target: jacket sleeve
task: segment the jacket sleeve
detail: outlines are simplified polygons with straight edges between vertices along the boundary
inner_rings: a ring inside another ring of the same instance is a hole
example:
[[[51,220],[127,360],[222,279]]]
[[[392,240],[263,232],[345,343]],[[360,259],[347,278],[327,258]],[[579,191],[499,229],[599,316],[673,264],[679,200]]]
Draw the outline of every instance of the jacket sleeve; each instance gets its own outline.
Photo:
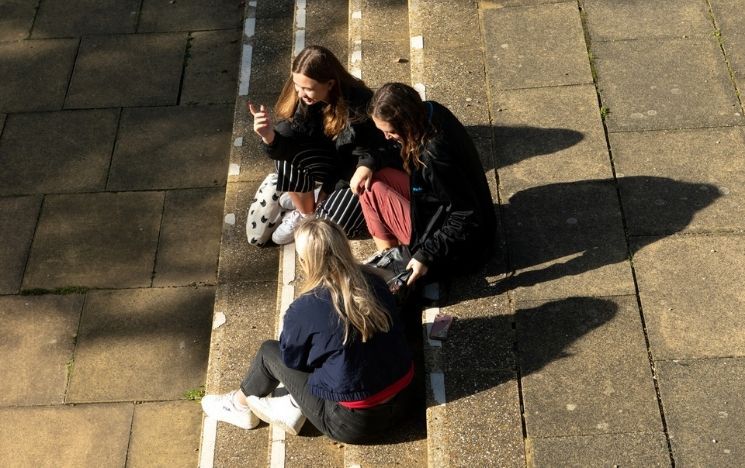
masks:
[[[442,153],[448,149],[438,146],[427,162],[426,178],[432,194],[439,202],[440,207],[434,216],[438,218],[429,220],[434,227],[425,237],[413,257],[428,266],[440,259],[446,258],[461,245],[471,241],[471,236],[482,223],[477,208],[476,195],[466,173],[456,164],[450,163],[459,159]]]
[[[298,138],[289,121],[284,120],[275,125],[275,137],[271,144],[261,143],[264,152],[273,160],[286,161],[291,161],[295,155],[299,153],[301,149],[298,143]]]
[[[295,301],[289,306],[284,318],[283,329],[279,339],[280,343],[280,352],[284,363],[287,367],[305,372],[310,372],[313,370],[308,364],[308,358],[311,350],[312,338],[303,325],[301,321],[297,320],[298,315],[303,312],[298,308],[298,301]]]

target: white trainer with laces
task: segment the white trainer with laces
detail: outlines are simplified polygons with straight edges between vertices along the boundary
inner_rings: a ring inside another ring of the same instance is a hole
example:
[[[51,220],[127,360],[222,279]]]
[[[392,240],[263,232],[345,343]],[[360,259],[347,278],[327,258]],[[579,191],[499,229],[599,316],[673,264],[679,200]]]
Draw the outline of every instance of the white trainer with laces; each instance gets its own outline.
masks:
[[[290,394],[279,397],[267,397],[247,396],[247,402],[252,412],[262,420],[268,423],[276,425],[288,433],[294,435],[298,434],[306,420],[300,409],[296,406]]]
[[[202,398],[201,405],[206,414],[214,419],[234,425],[244,429],[252,429],[259,425],[260,421],[258,417],[248,408],[243,409],[237,406],[234,401],[235,393],[239,390],[235,390],[229,393],[220,395],[207,395]]]
[[[272,241],[278,245],[282,245],[290,243],[294,241],[294,231],[304,217],[298,210],[293,210],[284,215],[282,222],[272,234]]]

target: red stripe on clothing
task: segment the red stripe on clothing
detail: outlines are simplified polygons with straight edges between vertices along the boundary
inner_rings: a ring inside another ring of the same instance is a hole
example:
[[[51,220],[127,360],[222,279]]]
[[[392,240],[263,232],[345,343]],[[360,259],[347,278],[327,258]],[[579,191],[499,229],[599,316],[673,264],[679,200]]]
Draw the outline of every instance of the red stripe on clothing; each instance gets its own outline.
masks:
[[[414,367],[413,361],[407,373],[401,378],[381,391],[362,400],[352,401],[343,401],[337,402],[342,406],[352,409],[361,409],[374,407],[387,401],[404,389],[412,381],[414,374]]]

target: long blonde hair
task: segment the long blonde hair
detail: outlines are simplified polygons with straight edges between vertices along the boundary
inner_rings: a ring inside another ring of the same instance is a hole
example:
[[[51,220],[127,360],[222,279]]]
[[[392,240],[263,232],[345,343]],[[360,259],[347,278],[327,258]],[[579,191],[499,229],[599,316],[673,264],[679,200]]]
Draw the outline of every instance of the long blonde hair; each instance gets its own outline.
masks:
[[[341,90],[355,88],[367,88],[364,82],[351,75],[332,52],[322,46],[312,45],[303,49],[294,59],[291,68],[292,73],[299,73],[321,83],[326,83],[334,79],[334,85],[329,89],[328,101],[323,109],[324,123],[324,135],[334,139],[347,125],[350,119],[348,105]],[[275,107],[276,115],[281,119],[291,119],[296,111],[299,101],[292,75],[289,76],[282,90]],[[355,118],[365,118],[364,114]]]
[[[316,218],[305,221],[296,229],[295,238],[304,280],[300,294],[305,294],[319,287],[329,290],[334,308],[344,328],[344,343],[346,344],[352,331],[357,330],[363,343],[378,332],[389,332],[391,324],[391,316],[377,298],[363,272],[364,268],[353,256],[349,243],[342,229],[336,224],[327,220]]]

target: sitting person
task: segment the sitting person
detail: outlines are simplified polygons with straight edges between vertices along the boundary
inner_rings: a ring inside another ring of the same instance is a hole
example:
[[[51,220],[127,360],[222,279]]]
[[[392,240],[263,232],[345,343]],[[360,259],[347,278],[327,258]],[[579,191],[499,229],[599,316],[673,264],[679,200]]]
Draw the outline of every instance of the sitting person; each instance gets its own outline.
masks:
[[[415,89],[400,83],[388,83],[376,91],[370,105],[370,113],[375,124],[387,138],[397,141],[401,146],[400,153],[405,172],[388,167],[375,172],[369,189],[360,194],[362,209],[370,232],[379,251],[398,245],[408,245],[413,257],[406,268],[413,270],[407,284],[412,284],[433,268],[435,272],[471,270],[486,262],[493,250],[496,231],[496,218],[490,191],[477,150],[465,128],[448,109],[434,101],[423,102]]]
[[[294,210],[287,214],[271,236],[275,244],[285,244],[293,241],[293,231],[301,219],[314,213],[320,217],[333,220],[351,237],[364,231],[364,219],[357,198],[343,182],[351,182],[353,186],[365,185],[374,170],[391,163],[400,166],[396,153],[373,124],[366,112],[372,92],[364,83],[347,72],[336,57],[328,50],[320,46],[308,46],[293,61],[291,74],[284,86],[274,110],[279,121],[275,127],[265,106],[248,105],[254,119],[253,129],[260,136],[267,156],[275,160],[278,175],[277,188],[280,192],[287,192]],[[314,191],[317,184],[322,184],[317,203]]]
[[[302,294],[288,307],[279,341],[270,340],[263,343],[239,389],[223,395],[207,395],[202,400],[202,406],[207,415],[246,429],[256,428],[260,419],[282,427],[287,432],[296,435],[307,418],[323,433],[341,442],[354,443],[370,440],[394,427],[406,411],[414,369],[394,300],[382,279],[354,260],[349,243],[340,227],[335,223],[315,217],[304,222],[295,231],[296,248],[304,280]],[[281,382],[290,394],[280,397],[267,397]]]

